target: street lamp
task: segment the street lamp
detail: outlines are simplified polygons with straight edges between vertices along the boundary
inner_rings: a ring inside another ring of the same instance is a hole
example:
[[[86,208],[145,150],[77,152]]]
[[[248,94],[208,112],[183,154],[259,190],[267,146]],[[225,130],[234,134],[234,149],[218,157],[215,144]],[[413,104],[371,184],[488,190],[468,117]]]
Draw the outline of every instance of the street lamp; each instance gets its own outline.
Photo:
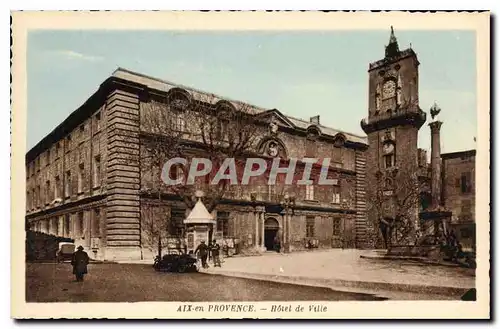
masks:
[[[341,205],[343,216],[343,225],[342,244],[342,249],[346,248],[345,247],[346,235],[346,226],[347,216],[348,204],[346,199],[343,199]]]
[[[290,243],[289,239],[290,235],[290,227],[289,215],[290,215],[288,210],[291,209],[291,213],[293,216],[294,212],[295,200],[296,200],[295,193],[290,193],[286,192],[283,198],[284,201],[280,204],[284,207],[284,222],[287,224],[283,226],[285,229],[283,233],[286,237],[285,241],[284,250],[289,253]]]

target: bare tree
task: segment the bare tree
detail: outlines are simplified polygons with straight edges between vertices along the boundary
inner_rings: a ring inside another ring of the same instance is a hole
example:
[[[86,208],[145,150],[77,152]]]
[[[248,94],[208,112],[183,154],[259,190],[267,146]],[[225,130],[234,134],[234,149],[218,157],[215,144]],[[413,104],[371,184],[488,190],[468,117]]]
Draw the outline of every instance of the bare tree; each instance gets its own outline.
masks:
[[[244,166],[246,157],[253,153],[259,134],[259,122],[254,118],[255,111],[250,105],[242,103],[230,103],[226,101],[219,101],[214,104],[214,96],[210,95],[204,95],[201,100],[196,103],[193,113],[194,128],[198,133],[196,137],[201,143],[201,153],[212,162],[212,172],[207,178],[212,179],[223,164],[225,160],[229,158],[234,159],[235,163],[235,167],[240,169]],[[221,180],[216,184],[211,184],[207,179],[202,186],[198,185],[197,187],[203,189],[205,193],[204,202],[209,212],[215,209],[217,205],[230,189],[230,182],[227,180]]]
[[[387,169],[383,172],[379,170],[376,174],[376,181],[375,194],[373,199],[368,201],[369,211],[374,211],[376,214],[376,223],[372,223],[379,229],[387,249],[390,250],[392,246],[415,242],[416,232],[418,228],[418,213],[420,202],[420,193],[423,188],[423,183],[419,178],[418,166],[405,159],[398,163],[403,170],[396,167]]]
[[[170,195],[176,195],[183,201],[188,209],[193,208],[195,201],[194,195],[196,190],[202,190],[205,196],[203,200],[209,212],[213,211],[224,197],[230,187],[230,182],[224,179],[215,184],[210,184],[217,171],[227,158],[235,158],[237,167],[243,163],[246,156],[253,151],[260,126],[254,116],[254,109],[248,104],[221,101],[213,95],[196,95],[196,99],[185,93],[179,91],[174,98],[171,93],[163,99],[151,101],[145,104],[141,110],[140,129],[141,141],[140,160],[142,177],[147,183],[145,192],[157,197],[158,207]],[[152,218],[145,219],[142,227],[158,244],[158,254],[161,255],[162,241],[166,236],[168,228],[166,215],[151,211],[146,215]],[[185,184],[190,168],[190,163],[193,157],[204,157],[212,162],[212,172],[204,177],[199,177],[194,184]],[[187,160],[186,165],[173,166],[168,174],[171,179],[181,179],[182,183],[168,186],[163,182],[162,171],[166,161],[178,157]]]
[[[164,163],[170,159],[179,156],[183,153],[182,130],[176,116],[170,111],[165,111],[165,107],[164,103],[157,101],[152,101],[142,110],[140,119],[141,139],[139,157],[139,161],[144,178],[148,182],[146,192],[156,195],[157,199],[157,205],[153,204],[148,204],[143,207],[143,216],[141,216],[141,226],[143,241],[153,246],[156,242],[158,250],[158,254],[161,258],[162,242],[167,236],[168,230],[168,221],[167,214],[163,214],[157,210],[162,208],[161,207],[165,189],[162,189],[163,184],[161,174]]]

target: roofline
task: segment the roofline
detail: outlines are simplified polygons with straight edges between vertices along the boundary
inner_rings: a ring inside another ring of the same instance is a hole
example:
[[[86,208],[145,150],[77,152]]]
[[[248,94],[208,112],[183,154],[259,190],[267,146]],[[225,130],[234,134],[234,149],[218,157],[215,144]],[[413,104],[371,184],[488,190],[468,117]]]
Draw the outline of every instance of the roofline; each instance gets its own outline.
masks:
[[[149,90],[164,93],[164,91],[149,87],[143,84],[114,75],[120,71],[167,84],[172,86],[207,95],[212,95],[223,100],[247,105],[264,112],[277,109],[268,109],[238,100],[236,100],[176,83],[129,70],[118,66],[113,73],[100,84],[98,88],[85,102],[72,112],[59,124],[28,151],[25,156],[26,162],[31,161],[47,149],[47,144],[53,139],[57,139],[57,136],[64,136],[70,132],[94,113],[98,111],[99,107],[104,103],[107,95],[110,91],[113,83],[117,83],[123,86],[137,90]],[[349,136],[366,140],[365,144],[351,141],[351,144],[359,146],[368,145],[366,138],[367,137],[339,130],[335,128],[321,125],[317,126],[336,130],[339,133],[345,134],[349,141]],[[287,118],[307,123],[307,120],[290,116],[277,110]],[[297,131],[303,129],[296,127]]]
[[[130,89],[134,89],[136,93],[141,90],[145,90],[146,86],[127,80],[112,76],[110,76],[101,83],[98,88],[85,102],[72,112],[59,124],[28,151],[25,156],[26,163],[30,161],[47,149],[47,144],[53,139],[60,138],[66,135],[96,112],[97,112],[104,103],[108,94],[110,93],[114,85],[120,85]]]
[[[441,154],[441,158],[444,159],[451,159],[460,157],[465,156],[476,156],[476,150],[474,149],[470,150],[462,151],[446,153]]]
[[[239,100],[237,100],[210,92],[195,88],[167,80],[145,74],[127,69],[125,68],[119,67],[113,72],[112,77],[116,72],[120,71],[128,73],[139,76],[145,78],[153,80],[180,88],[211,96],[213,96],[222,100],[248,105],[256,109],[264,111],[270,110],[265,108]],[[149,89],[154,89],[153,87]]]
[[[420,64],[417,53],[412,49],[414,48],[405,48],[407,49],[400,50],[398,56],[391,58],[384,57],[383,59],[377,60],[370,63],[369,63],[368,67],[368,72],[370,72],[388,64],[392,64],[406,58],[411,57],[415,57],[418,66]]]
[[[167,84],[188,90],[194,91],[200,93],[214,96],[221,99],[229,101],[247,105],[264,112],[273,111],[273,110],[278,111],[286,117],[292,119],[300,121],[304,123],[311,123],[305,119],[292,116],[286,114],[275,108],[270,109],[259,106],[249,103],[245,101],[237,100],[209,92],[203,90],[180,84],[167,80],[155,77],[145,74],[127,69],[119,67],[112,73],[114,74],[118,71],[122,71],[128,73]],[[333,127],[326,126],[319,124],[318,126],[337,130],[338,133],[342,133],[350,136],[359,138],[366,139],[366,136],[364,136],[344,131],[338,129]]]

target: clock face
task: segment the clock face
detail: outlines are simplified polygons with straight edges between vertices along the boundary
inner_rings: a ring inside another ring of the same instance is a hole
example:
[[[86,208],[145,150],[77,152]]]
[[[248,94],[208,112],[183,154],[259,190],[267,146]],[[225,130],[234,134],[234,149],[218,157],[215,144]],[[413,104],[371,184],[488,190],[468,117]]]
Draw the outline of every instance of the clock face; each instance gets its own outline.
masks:
[[[388,80],[383,86],[383,96],[384,98],[393,97],[395,96],[395,92],[396,86],[395,82],[391,80]]]
[[[383,150],[385,154],[389,154],[393,152],[394,150],[394,145],[390,143],[388,143],[383,145]]]

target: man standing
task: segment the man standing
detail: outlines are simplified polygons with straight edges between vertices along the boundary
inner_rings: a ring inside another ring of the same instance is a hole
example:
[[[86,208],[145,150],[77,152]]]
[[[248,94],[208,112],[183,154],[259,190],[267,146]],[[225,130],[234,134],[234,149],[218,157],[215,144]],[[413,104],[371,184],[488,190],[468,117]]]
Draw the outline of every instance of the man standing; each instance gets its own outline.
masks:
[[[84,279],[84,275],[88,273],[87,270],[87,266],[89,262],[89,257],[87,253],[82,250],[85,249],[81,246],[79,246],[74,254],[73,252],[73,254],[71,263],[73,267],[73,274],[75,274],[77,283],[78,282],[82,282]]]
[[[197,247],[194,252],[195,256],[197,253],[201,259],[203,268],[208,268],[207,260],[209,251],[209,247],[206,245],[204,240],[202,240],[200,244]]]
[[[214,239],[211,246],[211,251],[214,264],[214,267],[221,267],[221,263],[219,255],[220,255],[220,245],[217,243],[215,239]]]

